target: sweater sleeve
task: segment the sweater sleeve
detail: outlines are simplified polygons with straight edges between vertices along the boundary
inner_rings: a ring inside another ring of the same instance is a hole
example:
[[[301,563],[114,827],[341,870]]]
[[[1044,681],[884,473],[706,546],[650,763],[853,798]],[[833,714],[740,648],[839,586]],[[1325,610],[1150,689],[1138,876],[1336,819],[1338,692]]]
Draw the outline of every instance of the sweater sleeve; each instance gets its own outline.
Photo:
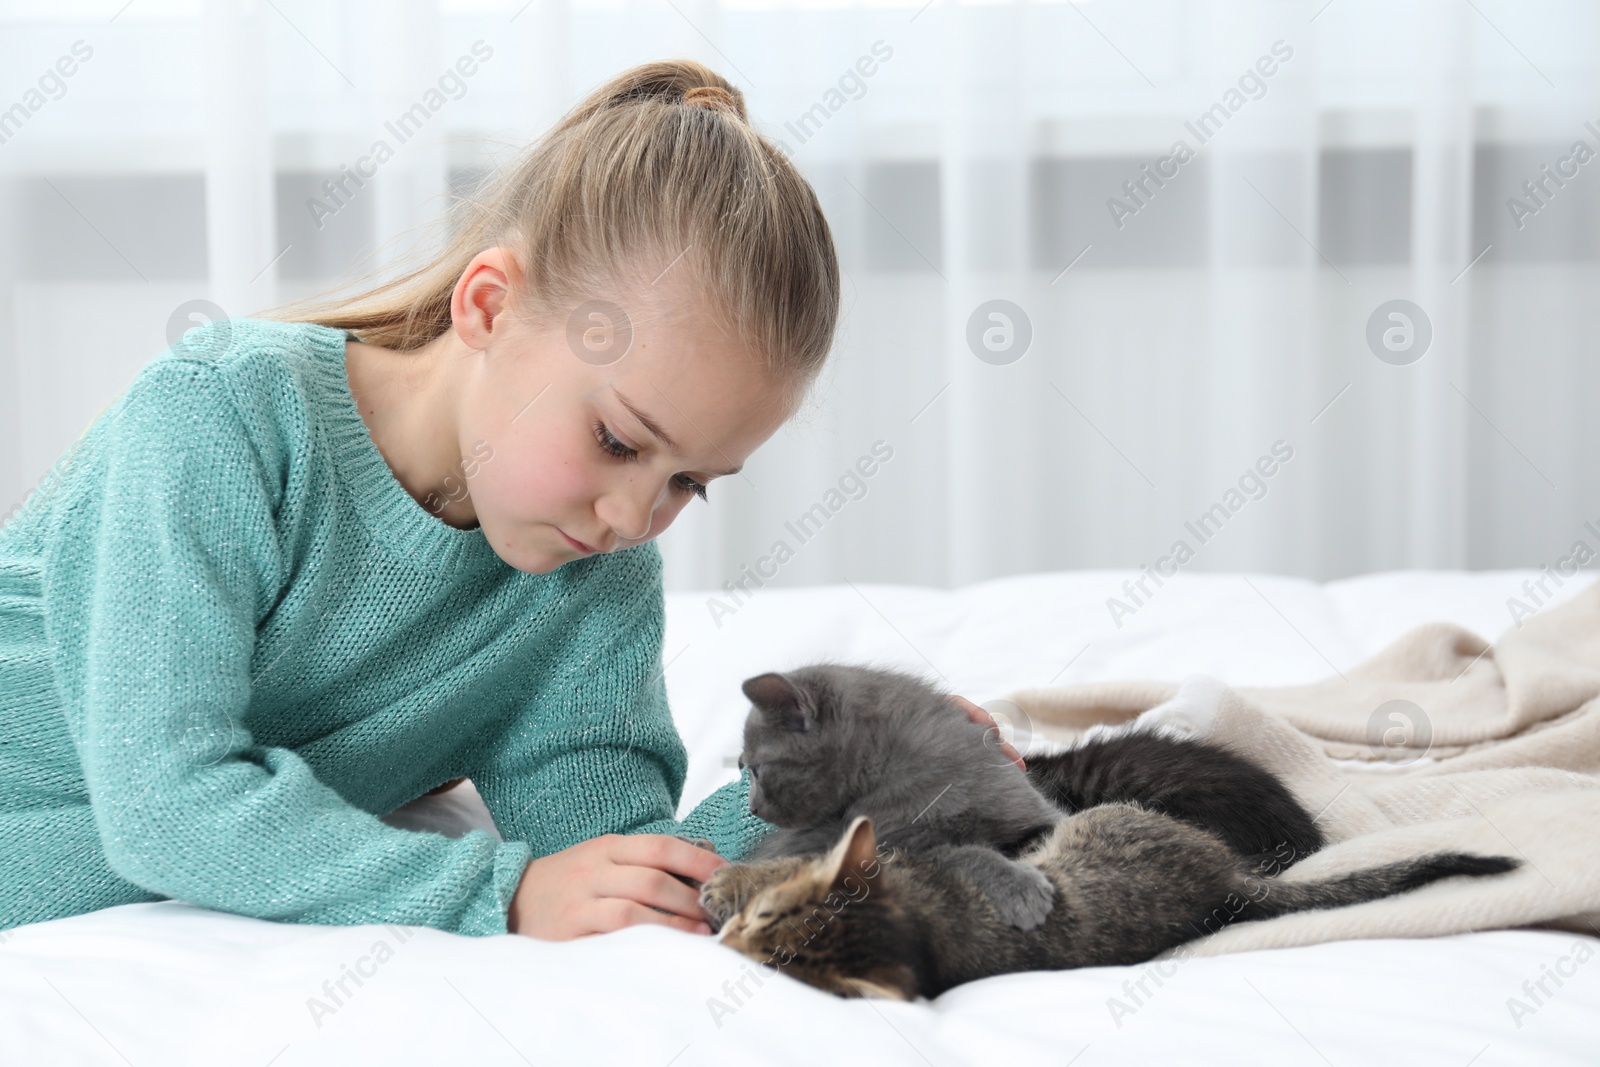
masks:
[[[715,790],[686,815],[676,832],[686,836],[706,838],[715,844],[720,855],[735,861],[744,858],[759,840],[773,829],[772,825],[753,815],[749,809],[749,785],[748,772],[741,772],[740,778]]]
[[[686,775],[686,751],[669,711],[661,660],[664,620],[659,549],[652,543],[624,551],[637,571],[624,584],[633,591],[630,602],[610,610],[590,610],[569,632],[563,670],[554,675],[554,683],[528,700],[504,731],[479,748],[469,774],[505,839],[527,842],[536,858],[608,833],[678,834],[709,839],[726,859],[740,859],[771,826],[748,812],[748,781],[742,778],[715,791],[680,822],[674,818]]]
[[[530,856],[528,847],[478,830],[458,839],[395,828],[344,800],[292,749],[257,744],[251,732],[251,666],[257,625],[271,610],[284,581],[274,518],[285,494],[282,464],[263,460],[218,370],[197,361],[169,359],[152,364],[94,429],[82,461],[102,464],[100,501],[87,501],[53,539],[47,593],[61,689],[107,862],[116,874],[152,892],[214,909],[272,920],[322,924],[409,923],[475,936],[506,932],[506,910]]]

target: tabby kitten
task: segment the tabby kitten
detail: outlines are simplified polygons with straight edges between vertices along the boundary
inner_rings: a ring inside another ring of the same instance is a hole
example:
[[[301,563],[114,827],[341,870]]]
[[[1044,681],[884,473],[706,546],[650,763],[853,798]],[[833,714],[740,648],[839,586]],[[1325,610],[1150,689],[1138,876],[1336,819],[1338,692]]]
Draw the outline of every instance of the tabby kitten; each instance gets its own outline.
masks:
[[[1041,871],[1014,858],[1041,837],[1066,813],[1109,801],[1136,801],[1213,832],[1243,855],[1256,856],[1287,845],[1288,862],[1317,850],[1324,842],[1311,817],[1272,774],[1218,746],[1145,731],[1097,738],[1065,752],[1029,758],[1026,776],[995,751],[987,729],[971,722],[935,685],[903,672],[854,665],[818,664],[785,673],[767,673],[747,680],[742,689],[753,705],[746,722],[742,765],[750,774],[750,811],[778,827],[756,846],[749,859],[810,855],[828,850],[857,815],[870,816],[880,843],[914,851],[960,871],[988,895],[1004,921],[1026,930],[1042,922],[1053,901],[1053,889]]]
[[[700,893],[724,944],[813,986],[842,996],[935,997],[956,985],[1008,972],[1138,963],[1234,922],[1262,920],[1302,910],[1332,908],[1380,899],[1457,875],[1482,876],[1514,870],[1520,860],[1445,851],[1309,882],[1285,883],[1253,872],[1248,861],[1216,836],[1183,821],[1129,804],[1113,802],[1065,818],[1023,858],[1049,879],[1056,901],[1043,925],[1026,934],[1003,920],[980,889],[950,867],[880,844],[868,817],[855,817],[831,852],[810,858],[793,857],[721,867]]]

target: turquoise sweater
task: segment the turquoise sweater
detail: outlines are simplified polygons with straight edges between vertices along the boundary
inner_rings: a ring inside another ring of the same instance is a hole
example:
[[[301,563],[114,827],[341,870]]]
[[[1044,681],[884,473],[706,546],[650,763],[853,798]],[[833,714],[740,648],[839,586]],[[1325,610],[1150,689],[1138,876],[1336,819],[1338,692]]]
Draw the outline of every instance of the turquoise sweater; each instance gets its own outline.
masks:
[[[0,929],[128,903],[169,898],[264,919],[302,923],[423,925],[467,935],[506,933],[507,907],[528,861],[605,833],[678,833],[709,838],[723,855],[736,860],[770,827],[747,812],[748,779],[720,788],[678,824],[687,755],[669,714],[661,664],[664,615],[660,551],[654,543],[571,562],[544,576],[518,572],[497,558],[481,531],[448,527],[406,494],[373,443],[349,393],[341,330],[235,319],[195,330],[145,368],[128,391],[98,418],[0,534]],[[450,778],[471,777],[505,840],[478,829],[458,839],[389,827],[379,817]]]

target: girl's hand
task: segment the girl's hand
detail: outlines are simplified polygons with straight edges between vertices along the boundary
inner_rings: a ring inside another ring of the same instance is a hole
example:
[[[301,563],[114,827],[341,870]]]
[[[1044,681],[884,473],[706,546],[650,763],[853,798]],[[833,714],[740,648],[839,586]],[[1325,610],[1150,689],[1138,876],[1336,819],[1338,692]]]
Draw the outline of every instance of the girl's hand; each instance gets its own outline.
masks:
[[[545,940],[567,940],[589,934],[606,932],[641,923],[655,923],[692,933],[711,934],[707,915],[698,900],[698,886],[730,861],[681,838],[650,834],[628,835],[606,834],[530,862],[508,909],[508,931]]]
[[[950,699],[965,712],[969,719],[976,724],[995,730],[998,738],[999,728],[987,711],[962,697],[951,694]],[[1000,739],[998,749],[1015,764],[1018,769],[1025,772],[1026,768],[1023,758],[1010,742]]]

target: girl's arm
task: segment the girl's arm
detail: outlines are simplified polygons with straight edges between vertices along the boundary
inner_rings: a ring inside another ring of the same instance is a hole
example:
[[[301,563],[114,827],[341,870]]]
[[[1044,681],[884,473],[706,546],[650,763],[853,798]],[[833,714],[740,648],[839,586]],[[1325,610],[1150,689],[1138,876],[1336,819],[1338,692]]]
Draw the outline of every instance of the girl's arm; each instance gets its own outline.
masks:
[[[605,834],[662,834],[709,839],[723,857],[738,861],[773,827],[749,813],[748,776],[718,788],[679,822],[674,816],[682,795],[688,757],[671,717],[662,679],[645,680],[648,651],[638,647],[617,649],[583,677],[570,680],[552,702],[533,701],[493,746],[480,752],[468,775],[484,800],[502,836],[527,841],[538,856]],[[634,679],[627,694],[599,680],[622,659],[637,657],[638,666],[624,671]]]
[[[747,771],[742,771],[739,779],[720,787],[695,806],[683,819],[677,832],[686,836],[705,838],[715,843],[720,854],[736,862],[748,855],[758,841],[773,829],[772,825],[753,815],[749,808],[749,777]]]
[[[240,411],[221,371],[197,359],[160,359],[85,438],[73,462],[88,464],[99,490],[66,510],[52,535],[46,569],[46,600],[62,692],[107,860],[114,872],[152,892],[216,909],[268,919],[323,924],[401,923],[476,935],[505,932],[507,908],[531,854],[522,841],[497,842],[481,830],[459,839],[392,828],[321,783],[295,751],[258,743],[246,721],[256,625],[270,613],[286,580],[277,537],[288,462],[272,453],[271,434],[251,434],[253,411]]]
[[[687,754],[670,715],[661,665],[664,614],[659,549],[650,542],[605,559],[612,585],[630,590],[627,600],[593,604],[575,627],[561,635],[562,646],[555,654],[561,664],[502,731],[486,739],[469,757],[465,768],[506,840],[526,841],[537,858],[534,866],[555,868],[544,860],[609,835],[677,835],[709,839],[723,858],[740,859],[770,826],[750,814],[745,780],[720,788],[681,823],[674,818],[686,775]],[[694,849],[673,850],[670,871],[696,860]],[[642,847],[628,846],[615,863],[638,865]],[[702,915],[697,906],[688,912],[696,920]]]

